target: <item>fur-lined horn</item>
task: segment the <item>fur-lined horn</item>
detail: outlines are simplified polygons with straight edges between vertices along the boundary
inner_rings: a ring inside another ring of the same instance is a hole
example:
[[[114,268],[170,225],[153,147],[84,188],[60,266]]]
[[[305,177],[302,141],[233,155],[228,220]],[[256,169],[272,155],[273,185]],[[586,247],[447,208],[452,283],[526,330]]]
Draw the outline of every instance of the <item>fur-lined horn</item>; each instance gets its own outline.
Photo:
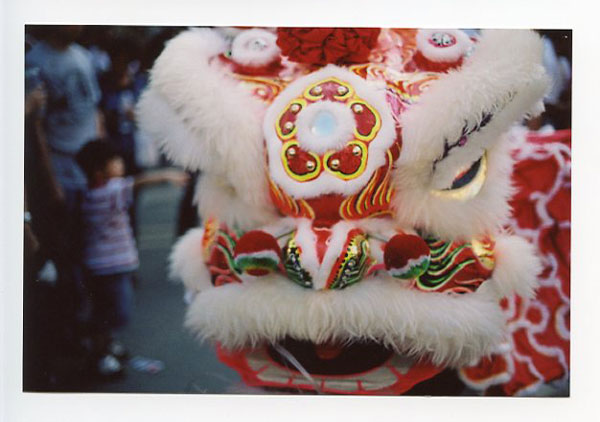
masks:
[[[474,234],[493,230],[506,221],[509,210],[506,202],[510,194],[510,177],[512,163],[507,150],[505,133],[524,116],[538,114],[543,108],[541,101],[549,85],[542,63],[543,44],[540,37],[532,31],[518,30],[488,30],[483,32],[474,52],[459,70],[450,72],[431,84],[430,89],[421,96],[418,103],[410,107],[401,117],[403,148],[395,178],[397,190],[396,202],[397,216],[401,222],[423,228],[443,237],[468,237]],[[452,189],[455,179],[480,159],[485,161],[477,191],[470,195],[437,197],[433,193]]]
[[[157,141],[171,160],[191,170],[199,169],[212,179],[218,181],[219,189],[212,189],[213,194],[226,194],[228,201],[235,200],[231,206],[237,210],[227,222],[245,227],[264,222],[270,214],[266,173],[264,169],[264,149],[261,122],[264,106],[253,98],[234,81],[227,77],[226,69],[219,65],[218,56],[228,48],[227,42],[218,32],[208,29],[196,29],[184,32],[169,42],[151,70],[149,87],[138,104],[137,115],[140,127]],[[221,204],[225,201],[205,196],[199,200],[203,205],[203,214],[220,214],[222,210],[212,209],[210,204]],[[248,214],[262,217],[255,221],[248,221]]]

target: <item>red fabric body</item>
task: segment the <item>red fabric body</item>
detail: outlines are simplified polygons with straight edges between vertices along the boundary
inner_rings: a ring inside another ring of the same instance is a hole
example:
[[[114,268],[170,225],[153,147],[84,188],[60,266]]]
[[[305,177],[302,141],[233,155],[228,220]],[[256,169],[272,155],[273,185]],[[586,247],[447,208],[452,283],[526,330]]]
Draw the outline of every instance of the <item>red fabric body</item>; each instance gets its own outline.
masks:
[[[571,213],[570,158],[571,134],[570,129],[547,135],[531,134],[525,145],[516,152],[517,163],[514,172],[514,181],[518,191],[511,202],[514,212],[510,227],[516,234],[527,238],[538,247],[544,266],[536,296],[533,300],[524,300],[517,296],[504,299],[501,303],[508,320],[509,329],[512,334],[510,350],[480,361],[477,365],[461,370],[461,378],[472,387],[486,389],[496,385],[507,395],[534,392],[541,384],[561,379],[566,380],[569,374],[570,350],[570,226]]]

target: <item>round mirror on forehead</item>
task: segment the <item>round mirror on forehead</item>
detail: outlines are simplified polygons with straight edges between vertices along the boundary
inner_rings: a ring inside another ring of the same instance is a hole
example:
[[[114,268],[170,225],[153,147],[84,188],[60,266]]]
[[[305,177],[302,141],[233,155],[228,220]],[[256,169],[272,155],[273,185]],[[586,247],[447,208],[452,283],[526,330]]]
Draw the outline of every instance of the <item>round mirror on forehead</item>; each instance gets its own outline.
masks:
[[[335,117],[331,111],[324,110],[317,113],[313,120],[312,124],[310,126],[310,130],[314,135],[319,136],[328,136],[332,135],[335,131],[337,127],[337,122]]]

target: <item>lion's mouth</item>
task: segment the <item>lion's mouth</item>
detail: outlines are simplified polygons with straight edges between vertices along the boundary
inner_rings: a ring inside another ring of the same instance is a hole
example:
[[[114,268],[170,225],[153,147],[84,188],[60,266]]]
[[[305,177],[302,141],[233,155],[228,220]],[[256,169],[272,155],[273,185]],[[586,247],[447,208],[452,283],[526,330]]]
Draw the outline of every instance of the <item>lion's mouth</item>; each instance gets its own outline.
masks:
[[[248,385],[274,388],[286,391],[314,391],[327,394],[400,394],[410,389],[418,383],[432,377],[442,370],[425,360],[419,360],[399,355],[377,343],[372,341],[356,341],[348,345],[326,344],[317,345],[309,341],[302,341],[288,337],[276,344],[234,352],[219,348],[220,359],[237,370]]]
[[[289,369],[299,371],[287,358],[278,351],[282,348],[288,351],[308,373],[318,375],[349,375],[367,372],[382,365],[392,357],[393,352],[374,342],[366,341],[355,342],[347,346],[339,345],[331,343],[318,345],[308,341],[296,340],[288,337],[279,343],[278,348],[268,347],[268,354],[276,363]]]

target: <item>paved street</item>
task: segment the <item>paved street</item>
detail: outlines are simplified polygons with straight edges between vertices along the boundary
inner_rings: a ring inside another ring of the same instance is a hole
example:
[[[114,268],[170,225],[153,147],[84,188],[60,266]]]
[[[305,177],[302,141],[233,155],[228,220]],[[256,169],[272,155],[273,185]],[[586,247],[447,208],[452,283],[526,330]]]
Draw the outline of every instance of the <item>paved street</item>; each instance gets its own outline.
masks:
[[[188,393],[223,393],[231,386],[239,382],[239,378],[235,372],[219,362],[210,344],[200,344],[182,327],[185,309],[182,286],[168,281],[166,276],[168,255],[175,238],[176,217],[182,190],[171,185],[161,185],[144,189],[138,198],[138,244],[140,255],[140,267],[136,289],[136,305],[132,321],[122,333],[121,340],[129,349],[132,357],[138,356],[163,361],[165,369],[155,374],[140,372],[128,366],[126,377],[120,380],[101,384],[95,387],[93,391],[112,392]]]

